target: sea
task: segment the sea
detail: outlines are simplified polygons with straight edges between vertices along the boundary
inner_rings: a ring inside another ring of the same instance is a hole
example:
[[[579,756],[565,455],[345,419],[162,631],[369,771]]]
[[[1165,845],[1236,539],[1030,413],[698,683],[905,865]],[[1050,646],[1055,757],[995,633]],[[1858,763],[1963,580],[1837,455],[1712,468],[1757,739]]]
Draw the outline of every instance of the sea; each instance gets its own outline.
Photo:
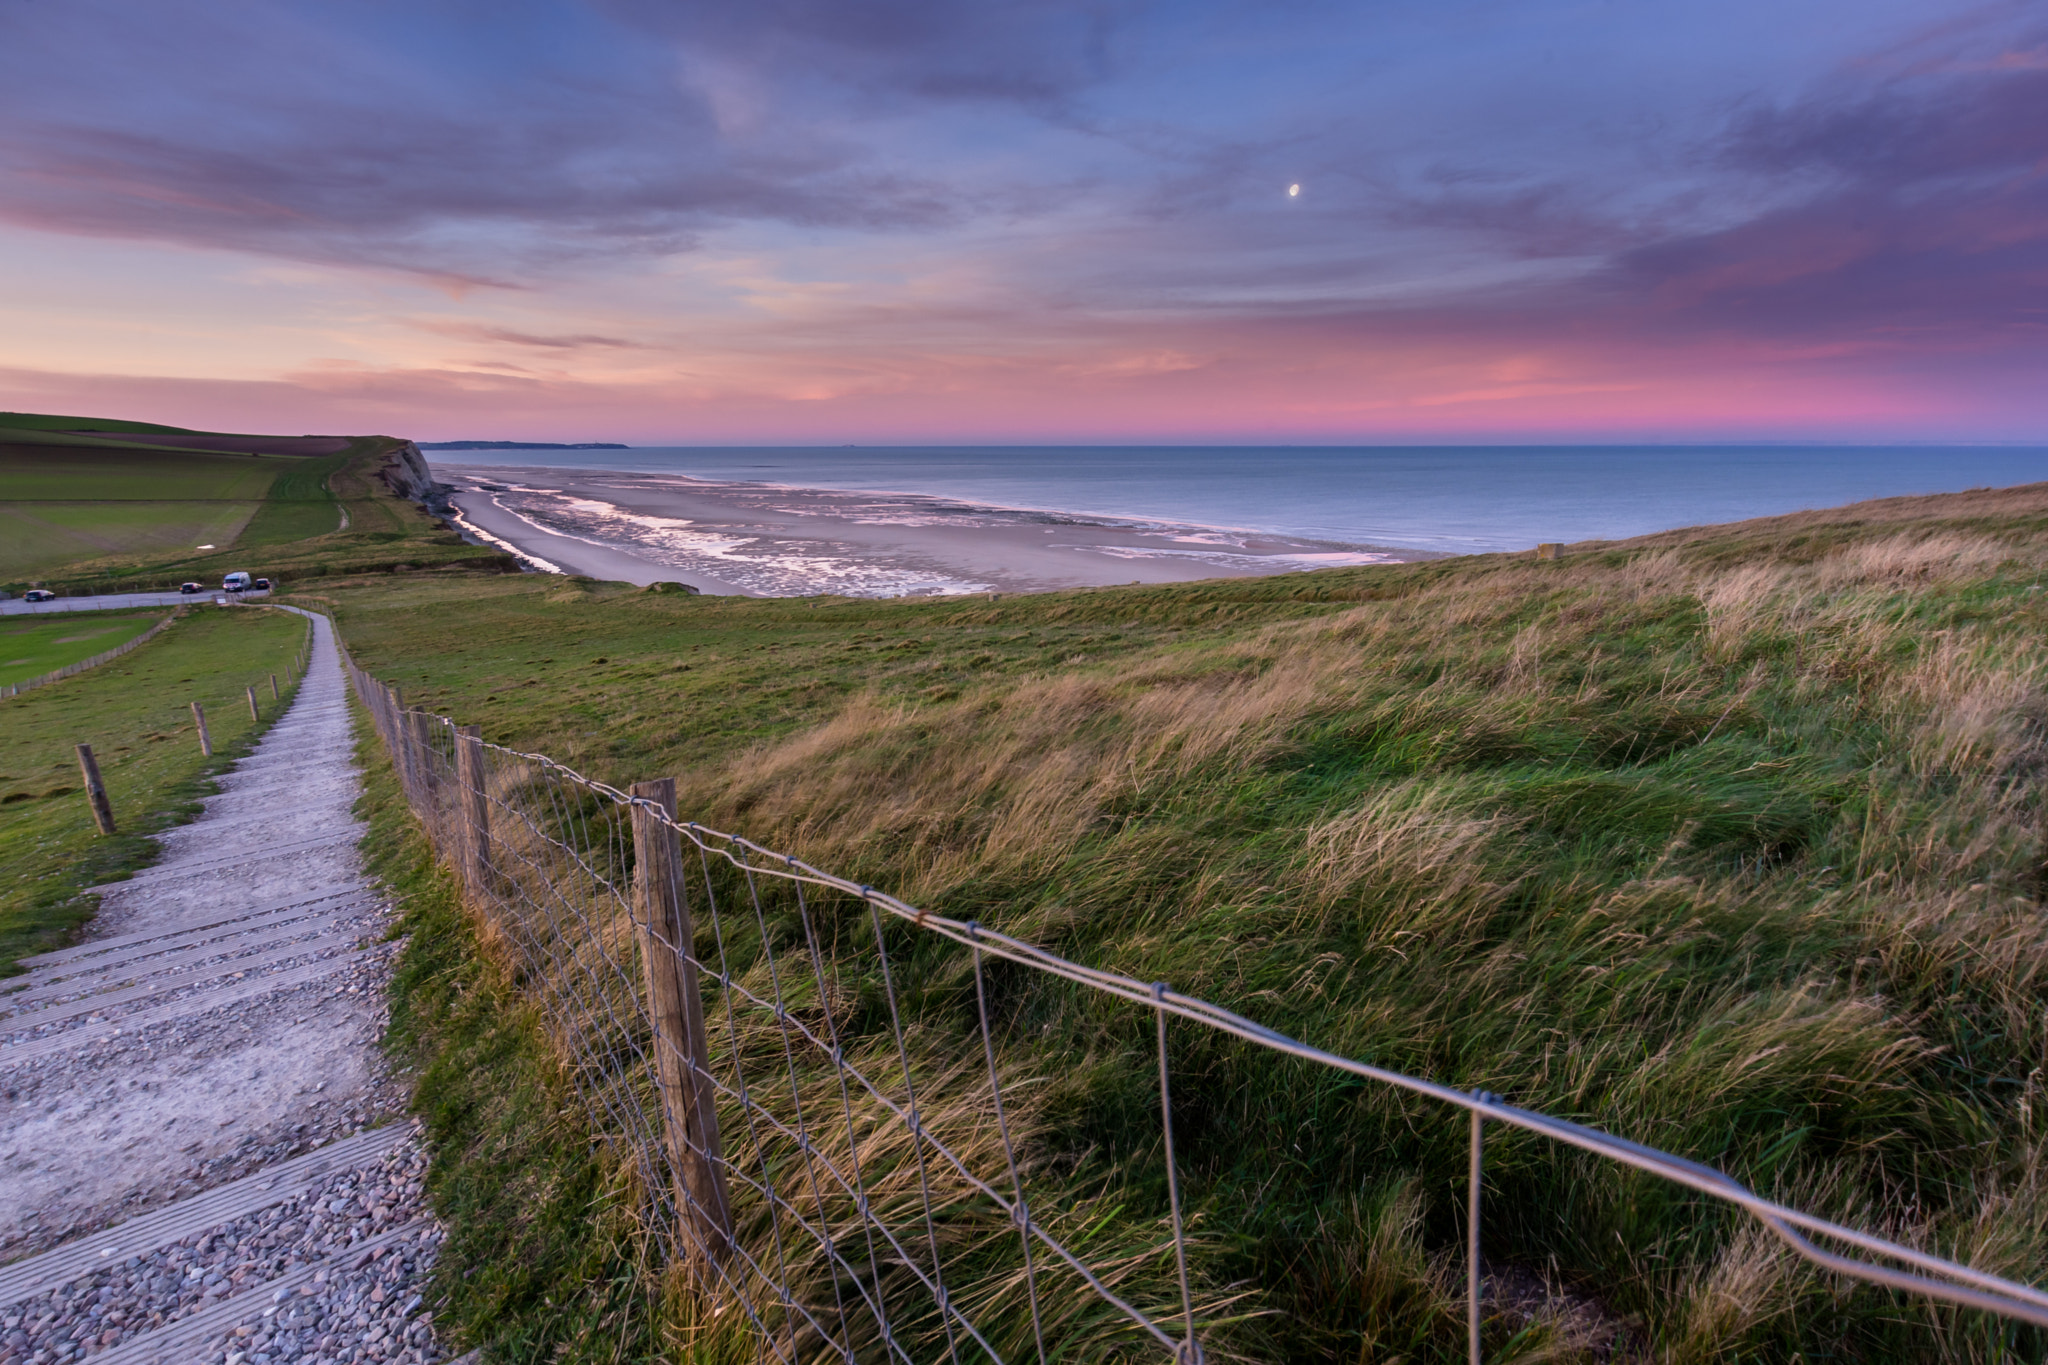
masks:
[[[1725,522],[1876,498],[2048,481],[2048,446],[1777,446],[1559,445],[1492,447],[1155,446],[641,447],[619,450],[475,450],[430,452],[434,462],[512,470],[543,467],[667,474],[717,482],[944,497],[964,504],[1262,533],[1324,542],[1467,553],[1527,548],[1538,543],[1621,538],[1679,527]]]

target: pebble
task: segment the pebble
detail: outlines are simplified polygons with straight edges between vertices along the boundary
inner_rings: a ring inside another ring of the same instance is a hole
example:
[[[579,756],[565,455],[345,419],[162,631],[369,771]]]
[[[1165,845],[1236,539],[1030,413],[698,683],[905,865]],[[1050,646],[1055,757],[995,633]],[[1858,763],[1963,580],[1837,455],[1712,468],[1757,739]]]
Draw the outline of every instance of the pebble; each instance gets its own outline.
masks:
[[[342,1365],[365,1361],[428,1365],[448,1359],[433,1334],[431,1311],[423,1311],[425,1280],[443,1236],[422,1199],[426,1154],[417,1133],[375,1164],[331,1176],[317,1189],[144,1255],[100,1267],[44,1295],[0,1308],[0,1365],[72,1365],[185,1316],[246,1286],[253,1320],[193,1350],[192,1359],[205,1365]],[[49,1095],[98,1088],[108,1104],[118,1101],[123,1067],[136,1056],[171,1050],[195,1059],[229,1047],[250,1029],[301,1017],[310,998],[353,988],[381,1002],[400,940],[379,943],[341,973],[300,987],[149,1027],[75,1054],[45,1056],[6,1075],[6,1099],[29,1106]],[[193,1164],[171,1188],[131,1191],[116,1216],[93,1219],[91,1226],[33,1228],[3,1250],[9,1259],[63,1243],[73,1236],[235,1179],[386,1120],[402,1120],[409,1096],[408,1080],[385,1064],[367,1092],[272,1141],[250,1134],[230,1152]],[[298,1292],[261,1290],[262,1282],[311,1264],[323,1267]],[[417,1220],[418,1228],[380,1251],[352,1254],[348,1248]]]
[[[200,962],[178,968],[178,974],[194,977],[189,983],[150,994],[107,1009],[51,1022],[37,1022],[46,1008],[69,1003],[108,988],[103,980],[83,980],[79,990],[39,1000],[30,1011],[0,1024],[0,1039],[16,1045],[122,1018],[190,998],[247,978],[246,971],[224,976],[211,969],[240,956],[260,955],[293,946],[289,944],[272,944],[255,950],[230,946]],[[324,927],[303,942],[304,951],[264,965],[258,975],[276,975],[302,966],[347,947],[347,941],[338,936],[348,927],[356,927],[359,933],[373,933],[381,920],[381,910],[368,907],[361,916]],[[317,995],[322,983],[331,988],[336,981],[348,982],[346,971],[305,984]],[[147,960],[136,965],[139,971],[147,971]]]
[[[112,1346],[177,1320],[238,1289],[248,1298],[252,1319],[193,1352],[193,1359],[222,1365],[235,1349],[275,1362],[368,1360],[432,1364],[446,1358],[433,1338],[431,1314],[423,1312],[425,1278],[443,1237],[424,1206],[425,1151],[416,1136],[371,1165],[332,1175],[318,1190],[193,1235],[172,1246],[96,1269],[54,1290],[0,1312],[0,1365],[40,1360],[88,1359]],[[262,1283],[308,1265],[318,1265],[312,1284],[265,1292]],[[422,1219],[409,1235],[375,1250],[352,1254],[350,1247]]]
[[[129,1068],[139,1060],[172,1054],[188,1065],[237,1048],[252,1030],[282,1029],[304,1013],[311,1000],[335,992],[339,983],[357,983],[380,1001],[402,939],[379,942],[338,973],[290,989],[158,1023],[73,1053],[52,1053],[0,1073],[0,1097],[25,1109],[95,1091],[102,1105],[118,1104]],[[0,1261],[48,1250],[78,1234],[116,1223],[179,1198],[246,1176],[272,1164],[406,1113],[410,1082],[386,1063],[350,1106],[329,1106],[315,1098],[312,1118],[284,1132],[246,1133],[232,1149],[191,1165],[178,1180],[126,1192],[113,1202],[94,1209],[87,1224],[39,1225],[0,1236]]]
[[[364,905],[310,933],[261,947],[221,947],[151,977],[147,959],[134,965],[160,993],[133,995],[115,973],[66,983],[50,1009],[14,1014],[0,997],[0,1038],[53,1049],[0,1067],[8,1124],[52,1146],[15,1195],[0,1242],[0,1262],[26,1256],[261,1170],[390,1118],[407,1124],[398,1147],[284,1201],[222,1222],[173,1245],[84,1268],[69,1282],[17,1303],[0,1303],[0,1365],[77,1365],[164,1330],[192,1330],[195,1313],[231,1313],[228,1327],[177,1349],[178,1365],[352,1365],[365,1361],[434,1365],[443,1360],[426,1286],[444,1235],[423,1201],[427,1162],[418,1130],[405,1115],[411,1087],[380,1047],[392,961],[403,945],[389,938],[389,907]],[[224,906],[269,904],[299,889],[338,885],[358,876],[349,809],[359,790],[334,660],[318,623],[321,653],[307,679],[312,710],[292,713],[208,800],[200,820],[164,833],[161,872],[104,890],[93,924],[97,937],[159,931]],[[290,810],[275,810],[278,775],[290,777]],[[176,1002],[192,1012],[150,1022],[148,1016]],[[116,1173],[91,1179],[101,1152]],[[280,978],[295,970],[319,973],[293,985]]]

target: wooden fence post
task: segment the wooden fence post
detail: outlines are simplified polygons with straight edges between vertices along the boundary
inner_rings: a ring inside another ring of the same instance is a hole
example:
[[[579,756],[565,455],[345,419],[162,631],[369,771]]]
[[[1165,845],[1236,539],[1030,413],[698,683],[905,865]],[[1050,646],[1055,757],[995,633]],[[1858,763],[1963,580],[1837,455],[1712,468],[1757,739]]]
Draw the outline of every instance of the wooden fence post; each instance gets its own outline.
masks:
[[[90,745],[82,743],[76,745],[76,753],[95,821],[100,833],[110,835],[116,832],[110,802]]]
[[[439,775],[435,766],[439,755],[432,742],[432,722],[427,713],[414,709],[408,715],[415,766],[420,782],[420,799],[432,810],[436,809],[435,792]],[[438,811],[433,818],[438,822]]]
[[[277,675],[272,672],[269,676],[270,688],[273,696],[273,700],[277,700],[281,699]]]
[[[389,714],[386,735],[387,743],[401,788],[409,800],[414,799],[416,783],[413,768],[412,736],[401,688],[395,685],[387,685],[385,691]]]
[[[197,729],[202,755],[208,757],[212,756],[213,751],[202,705],[195,700],[191,705]]]
[[[490,815],[480,725],[459,726],[456,751],[457,795],[461,833],[461,860],[462,874],[472,893],[481,901],[488,888],[487,870],[491,859]]]
[[[432,722],[427,713],[413,710],[403,716],[417,786],[412,801],[432,844],[445,852],[448,842],[441,797],[440,755],[433,743]]]
[[[260,713],[254,686],[250,685],[245,688],[248,703],[253,721],[260,722]]]
[[[694,952],[694,929],[683,875],[679,834],[652,810],[638,804],[631,810],[635,854],[634,901],[666,1140],[677,1185],[677,1202],[702,1260],[695,1268],[706,1285],[717,1282],[711,1261],[722,1260],[731,1248],[732,1217],[720,1163],[720,1140],[696,964],[685,955]],[[631,796],[652,803],[672,821],[676,809],[675,780],[663,779],[632,785]]]

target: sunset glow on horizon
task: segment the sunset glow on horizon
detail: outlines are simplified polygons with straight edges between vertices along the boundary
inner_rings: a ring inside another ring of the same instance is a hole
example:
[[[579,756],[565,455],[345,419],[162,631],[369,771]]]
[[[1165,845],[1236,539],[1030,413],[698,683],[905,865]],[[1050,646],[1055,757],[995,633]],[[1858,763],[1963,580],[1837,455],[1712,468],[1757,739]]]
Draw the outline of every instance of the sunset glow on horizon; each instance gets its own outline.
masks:
[[[612,0],[471,8],[84,1],[0,16],[1,408],[132,417],[213,428],[670,444],[2048,440],[2048,22],[2033,5],[1744,1],[1707,10],[1542,3],[1390,7],[1011,3],[972,9],[913,0],[736,7]]]

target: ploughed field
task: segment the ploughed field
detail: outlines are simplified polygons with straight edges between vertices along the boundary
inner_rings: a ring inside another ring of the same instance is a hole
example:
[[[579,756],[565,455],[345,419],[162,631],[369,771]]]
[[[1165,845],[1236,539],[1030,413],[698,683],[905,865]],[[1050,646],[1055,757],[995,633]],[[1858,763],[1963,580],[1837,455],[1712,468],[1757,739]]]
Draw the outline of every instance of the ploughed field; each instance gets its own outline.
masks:
[[[920,601],[698,598],[541,577],[335,578],[318,588],[359,662],[419,704],[612,783],[678,776],[681,812],[958,918],[977,920],[1088,963],[1206,997],[1322,1047],[1580,1121],[1721,1167],[1767,1195],[2015,1277],[2048,1281],[2042,800],[2048,485],[1906,500],[1581,547],[1554,563],[1503,555],[1217,583]],[[1461,1359],[1462,1120],[1381,1089],[1309,1071],[1189,1030],[1175,1039],[1175,1118],[1198,1284],[1212,1359]],[[1519,1134],[1496,1134],[1488,1154],[1487,1248],[1500,1297],[1488,1340],[1513,1358],[1941,1360],[2038,1357],[2039,1334],[1826,1279],[1720,1206]],[[516,993],[484,965],[379,777],[388,866],[416,903],[396,1002],[441,1158],[432,1182],[452,1232],[447,1314],[529,1352],[583,1359],[682,1329],[682,1309],[619,1291],[624,1224]],[[1110,1213],[1144,1255],[1165,1213],[1149,1027],[1040,980],[1002,982],[1004,1073],[1038,1080],[1010,1122],[1064,1209]],[[930,1047],[978,1048],[960,978],[936,974],[915,1006]]]

